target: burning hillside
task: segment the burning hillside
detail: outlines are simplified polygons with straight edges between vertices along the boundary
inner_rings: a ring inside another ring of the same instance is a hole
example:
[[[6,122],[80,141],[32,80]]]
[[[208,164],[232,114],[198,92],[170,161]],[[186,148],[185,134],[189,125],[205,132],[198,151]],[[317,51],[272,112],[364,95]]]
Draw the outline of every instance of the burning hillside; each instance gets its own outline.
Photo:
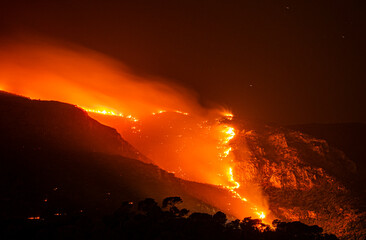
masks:
[[[150,163],[142,163],[149,161],[140,154],[113,129],[103,125],[91,118],[82,110],[69,104],[52,101],[33,100],[0,91],[0,125],[1,178],[0,211],[2,219],[16,218],[25,219],[39,219],[35,217],[57,214],[71,214],[82,211],[98,214],[105,214],[118,208],[122,201],[139,201],[149,196],[159,201],[168,196],[181,196],[184,200],[184,205],[191,210],[213,214],[219,210],[224,211],[232,217],[237,214],[236,209],[249,209],[249,205],[236,198],[232,194],[229,190],[219,186],[188,181],[176,177],[172,174]]]
[[[260,196],[261,202],[251,201],[251,197],[239,192],[240,185],[236,180],[230,144],[235,135],[235,129],[227,123],[233,116],[228,113],[222,114],[220,109],[206,109],[199,105],[192,93],[178,86],[168,85],[156,80],[139,78],[125,71],[121,64],[107,57],[85,49],[67,48],[51,45],[42,46],[34,43],[29,44],[8,45],[1,52],[0,58],[1,66],[1,89],[34,98],[48,99],[69,102],[79,106],[91,114],[98,120],[117,129],[123,137],[163,169],[172,172],[183,179],[216,185],[231,191],[233,198],[237,198],[244,202],[244,207],[230,210],[238,217],[250,216],[264,218],[269,213],[265,203],[265,198]],[[101,119],[104,115],[114,117],[116,124]],[[257,190],[256,196],[261,194]]]
[[[232,123],[233,114],[225,113],[220,117],[212,120],[203,120],[188,114],[173,112],[162,111],[140,120],[137,122],[124,119],[124,120],[117,116],[94,114],[90,114],[96,119],[103,123],[113,126],[132,144],[156,164],[166,170],[173,173],[180,178],[217,185],[227,189],[232,192],[233,197],[239,199],[251,208],[249,209],[231,209],[240,217],[250,214],[254,217],[264,219],[269,212],[268,208],[259,188],[241,183],[237,182],[234,168],[235,166],[235,157],[233,153],[232,143],[235,139],[237,131]],[[244,188],[251,189],[250,194],[243,190]]]
[[[345,156],[343,152],[328,145],[326,141],[314,138],[305,134],[285,128],[266,126],[254,126],[236,119],[231,120],[225,116],[214,123],[205,122],[210,127],[197,126],[197,129],[192,129],[192,117],[171,113],[163,113],[151,116],[149,120],[142,120],[136,125],[130,122],[133,125],[116,124],[119,120],[114,116],[92,115],[100,121],[115,126],[131,142],[160,166],[182,178],[193,179],[198,181],[203,179],[194,179],[195,170],[203,168],[218,173],[216,179],[226,180],[218,184],[232,191],[234,197],[253,204],[250,208],[259,216],[264,209],[270,216],[289,221],[300,221],[310,224],[316,224],[331,232],[347,239],[352,238],[357,239],[365,234],[364,230],[365,214],[359,211],[362,207],[362,200],[356,200],[348,186],[344,176],[356,174],[355,164]],[[206,131],[222,132],[216,140],[217,146],[216,156],[210,155],[211,159],[218,161],[220,168],[213,169],[208,160],[204,161],[208,166],[201,166],[199,155],[195,159],[193,154],[200,138],[210,141]],[[183,122],[182,117],[187,125],[176,125]],[[148,145],[149,140],[156,145]],[[185,154],[191,154],[187,158]],[[181,147],[176,150],[175,146]],[[210,177],[205,180],[209,181]]]
[[[207,109],[199,105],[194,95],[178,86],[171,86],[156,80],[147,80],[130,74],[117,62],[97,53],[75,47],[67,48],[52,45],[42,46],[35,44],[9,45],[0,52],[0,89],[35,98],[56,100],[72,103],[84,109],[91,116],[103,124],[113,127],[131,144],[148,158],[139,158],[146,162],[151,161],[156,165],[182,179],[212,185],[215,190],[199,195],[202,200],[239,218],[250,216],[263,219],[267,223],[276,218],[283,220],[300,220],[306,223],[319,225],[328,231],[343,237],[359,237],[365,235],[363,223],[365,216],[358,208],[345,184],[341,180],[342,171],[354,172],[353,164],[342,152],[329,146],[326,142],[295,131],[282,128],[265,126],[254,127],[236,118],[229,112],[216,108]],[[192,183],[187,191],[194,194],[199,192]]]

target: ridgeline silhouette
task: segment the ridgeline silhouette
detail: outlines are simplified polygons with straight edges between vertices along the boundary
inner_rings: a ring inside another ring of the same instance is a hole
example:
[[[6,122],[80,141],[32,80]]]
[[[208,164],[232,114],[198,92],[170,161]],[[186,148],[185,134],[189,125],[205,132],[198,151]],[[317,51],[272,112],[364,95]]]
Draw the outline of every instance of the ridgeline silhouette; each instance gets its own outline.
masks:
[[[196,212],[189,215],[187,209],[178,209],[177,204],[182,203],[181,197],[169,197],[163,200],[162,208],[153,198],[148,198],[135,204],[132,202],[123,202],[121,206],[112,215],[101,216],[85,212],[59,215],[55,216],[46,214],[37,219],[6,221],[2,221],[1,226],[1,235],[2,239],[124,239],[164,239],[168,240],[189,239],[209,240],[222,239],[237,240],[235,239],[258,240],[338,240],[336,236],[323,233],[323,229],[317,226],[309,226],[299,222],[283,222],[276,220],[273,222],[274,228],[262,223],[260,219],[245,218],[241,220],[228,221],[226,215],[220,211],[212,215],[205,213],[200,213]]]

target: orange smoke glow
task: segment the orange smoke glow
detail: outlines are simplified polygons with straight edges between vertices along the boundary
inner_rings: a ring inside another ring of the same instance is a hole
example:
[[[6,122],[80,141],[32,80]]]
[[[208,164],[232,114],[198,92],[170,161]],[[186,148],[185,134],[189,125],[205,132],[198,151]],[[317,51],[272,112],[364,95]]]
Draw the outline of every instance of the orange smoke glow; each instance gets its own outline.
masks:
[[[0,52],[0,89],[33,98],[45,100],[55,100],[75,104],[101,123],[114,127],[125,139],[160,167],[170,172],[174,172],[176,176],[184,179],[221,186],[230,191],[235,199],[240,199],[243,203],[243,209],[232,210],[236,216],[241,218],[253,213],[264,220],[266,210],[251,202],[251,196],[243,196],[243,186],[235,178],[236,173],[233,141],[235,140],[236,130],[234,126],[230,126],[225,123],[233,120],[234,116],[231,112],[223,112],[218,109],[207,109],[198,104],[195,95],[180,86],[169,84],[162,80],[141,78],[129,73],[122,64],[104,55],[82,48],[73,46],[68,48],[54,45],[33,43],[13,44],[3,43]]]
[[[195,94],[175,84],[166,84],[164,80],[156,78],[143,78],[129,73],[124,65],[117,61],[102,54],[81,47],[73,46],[67,48],[54,44],[47,44],[35,40],[16,44],[2,41],[0,49],[0,87],[4,90],[33,98],[47,100],[55,100],[75,104],[86,109],[101,112],[105,111],[111,115],[121,113],[126,116],[130,115],[139,119],[159,109],[163,109],[167,111],[174,111],[178,110],[182,112],[199,113],[207,111],[197,103]]]

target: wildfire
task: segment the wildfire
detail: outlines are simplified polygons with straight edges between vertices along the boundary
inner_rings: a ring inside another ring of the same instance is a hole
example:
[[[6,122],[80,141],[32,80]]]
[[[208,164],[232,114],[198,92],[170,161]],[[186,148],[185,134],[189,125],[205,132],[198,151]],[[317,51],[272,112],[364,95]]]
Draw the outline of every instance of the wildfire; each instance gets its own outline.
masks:
[[[105,115],[116,116],[125,118],[129,119],[134,122],[138,122],[140,120],[135,117],[131,115],[127,115],[122,113],[116,113],[116,112],[111,110],[103,109],[100,110],[87,108],[79,106],[81,108],[85,111],[87,112],[101,114]],[[176,113],[188,116],[189,114],[190,113],[179,111],[181,110],[177,110],[173,111],[170,111]],[[169,111],[164,110],[160,110],[156,112],[151,113],[154,115],[165,113]]]
[[[228,112],[223,112],[222,114],[226,119],[231,120],[233,119],[234,115],[232,113]]]
[[[264,213],[262,212],[256,212],[258,215],[260,219],[264,219],[266,217]]]
[[[75,104],[87,112],[95,114],[91,116],[103,124],[113,127],[122,134],[125,139],[150,158],[156,161],[158,166],[171,172],[175,171],[179,177],[200,182],[220,185],[231,191],[234,197],[246,203],[261,219],[265,218],[265,214],[250,203],[253,199],[243,197],[238,193],[239,189],[243,191],[246,186],[236,181],[235,176],[235,171],[232,141],[236,135],[236,129],[227,123],[235,118],[233,114],[227,111],[220,111],[224,119],[216,119],[219,109],[206,109],[201,106],[195,96],[189,91],[178,86],[171,86],[155,79],[145,79],[134,75],[123,69],[123,65],[108,57],[82,48],[69,48],[48,43],[38,45],[38,43],[26,43],[21,42],[0,47],[0,89],[29,97],[34,99],[53,100]],[[190,117],[185,119],[179,118],[175,123],[173,113]],[[235,214],[241,215],[243,211],[235,210]],[[128,121],[114,121],[121,118]],[[158,118],[151,116],[165,115]]]
[[[232,148],[230,145],[236,134],[235,131],[237,130],[233,127],[225,124],[220,123],[219,128],[221,132],[220,136],[218,150],[219,148],[219,159],[224,162],[229,164],[226,172],[228,184],[226,185],[221,185],[232,193],[235,198],[239,199],[244,202],[249,202],[247,198],[242,196],[237,190],[240,188],[240,184],[235,180],[233,167],[229,165],[233,162],[233,156],[231,156]],[[134,122],[140,121],[138,119],[130,115],[126,115],[122,113],[117,113],[113,111],[104,109],[102,110],[97,110],[85,108],[81,107],[87,112],[121,117],[129,119]],[[258,208],[252,204],[253,207],[251,208],[256,215],[261,219],[265,219],[267,217],[263,211],[258,211]],[[169,112],[173,112],[184,115],[189,115],[188,113],[177,110],[173,111],[159,110],[151,114],[156,115],[165,113]],[[225,119],[229,121],[233,119],[234,115],[230,113],[223,113]],[[135,127],[130,128],[135,130]]]
[[[235,134],[235,129],[232,127],[226,127],[226,129],[224,131],[226,135],[226,137],[225,137],[223,142],[225,143],[223,144],[227,144],[234,138]]]
[[[83,107],[79,107],[81,108],[87,112],[95,113],[100,114],[106,115],[117,116],[129,119],[134,122],[138,122],[139,120],[131,115],[125,115],[122,113],[116,113],[113,111],[102,109],[104,110],[99,110],[91,109]]]
[[[175,112],[180,114],[187,115],[185,116],[189,115],[189,113],[180,111],[178,110],[175,111]]]
[[[232,152],[232,147],[229,146],[230,141],[235,137],[235,130],[234,128],[229,126],[225,126],[223,131],[224,135],[222,141],[221,139],[222,144],[221,148],[223,152],[219,154],[220,160],[222,161],[226,160],[230,160],[227,162],[233,162],[233,160],[230,155],[231,150]],[[234,179],[233,167],[229,166],[227,172],[228,180],[231,185],[227,185],[223,187],[227,189],[232,193],[234,197],[239,199],[244,202],[248,202],[247,198],[241,196],[236,190],[240,188],[240,184]],[[257,207],[253,207],[252,210],[254,210],[257,215],[260,219],[264,219],[266,216],[264,212],[262,211],[258,211]],[[229,113],[225,113],[224,115],[228,120],[232,120],[233,118],[233,114]]]

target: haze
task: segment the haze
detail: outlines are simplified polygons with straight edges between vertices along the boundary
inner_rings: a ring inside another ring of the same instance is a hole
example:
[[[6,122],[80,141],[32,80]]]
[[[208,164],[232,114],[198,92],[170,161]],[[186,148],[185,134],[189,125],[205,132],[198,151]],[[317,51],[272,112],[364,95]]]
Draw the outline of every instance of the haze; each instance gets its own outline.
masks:
[[[128,66],[136,75],[160,77],[187,87],[198,93],[199,101],[205,105],[209,105],[213,102],[229,106],[236,114],[246,119],[258,121],[284,123],[332,122],[366,122],[365,103],[365,30],[365,9],[361,1],[233,1],[227,2],[203,1],[154,1],[77,1],[6,1],[2,3],[0,11],[0,34],[4,37],[27,33],[49,37],[79,44],[116,58]]]

